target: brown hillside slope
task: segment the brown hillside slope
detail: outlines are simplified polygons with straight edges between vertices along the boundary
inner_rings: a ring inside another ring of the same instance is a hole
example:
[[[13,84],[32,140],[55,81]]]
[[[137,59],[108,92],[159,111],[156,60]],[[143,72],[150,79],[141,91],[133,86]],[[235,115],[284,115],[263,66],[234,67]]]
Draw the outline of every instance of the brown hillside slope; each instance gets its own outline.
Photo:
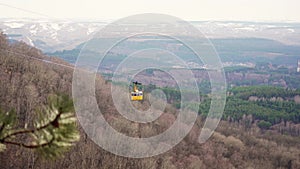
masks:
[[[214,136],[204,144],[198,144],[196,140],[200,130],[198,126],[201,126],[203,120],[199,119],[189,135],[179,144],[170,151],[164,154],[150,158],[140,159],[133,159],[116,156],[102,149],[92,142],[79,127],[81,134],[81,140],[62,158],[51,161],[42,160],[37,153],[36,155],[33,151],[13,146],[8,146],[6,151],[0,153],[0,169],[15,168],[68,168],[73,169],[80,168],[118,168],[122,169],[129,168],[137,169],[146,168],[154,169],[159,168],[266,168],[300,168],[300,139],[288,136],[284,136],[276,134],[270,136],[267,132],[263,134],[256,128],[245,130],[242,123],[233,123],[222,122]],[[3,34],[0,34],[0,107],[5,110],[15,108],[21,123],[18,125],[22,126],[26,123],[30,123],[34,115],[35,108],[47,102],[47,95],[57,93],[66,93],[71,95],[72,69],[47,63],[29,58],[50,59],[42,54],[39,50],[28,46],[23,43],[9,44]],[[137,125],[122,118],[117,114],[109,93],[110,86],[99,78],[97,82],[96,92],[99,106],[110,123],[119,130],[129,135],[138,136],[147,133],[146,136],[154,135],[163,131],[171,125],[176,116],[171,112],[175,112],[174,108],[169,107],[154,126],[154,123],[142,125]],[[57,59],[54,61],[68,65]],[[25,58],[23,55],[30,56]]]

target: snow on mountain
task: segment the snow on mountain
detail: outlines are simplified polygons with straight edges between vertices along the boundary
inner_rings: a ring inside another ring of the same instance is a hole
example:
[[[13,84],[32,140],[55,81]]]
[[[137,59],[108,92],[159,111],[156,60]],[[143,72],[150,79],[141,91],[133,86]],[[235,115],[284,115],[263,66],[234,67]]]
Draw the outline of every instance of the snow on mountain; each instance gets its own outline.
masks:
[[[24,37],[28,40],[26,41],[29,45],[34,46],[34,45],[33,41],[28,37]]]
[[[201,30],[207,37],[212,38],[250,38],[254,37],[257,38],[262,38],[269,39],[281,42],[285,44],[292,45],[300,45],[300,39],[295,37],[300,37],[300,23],[290,23],[286,22],[286,23],[252,22],[236,22],[232,21],[232,22],[228,21],[228,22],[223,21],[221,22],[193,22],[193,24]]]
[[[93,27],[89,27],[87,31],[87,35],[91,35],[90,34],[95,32],[98,28],[95,26]]]
[[[6,25],[4,26],[7,26],[13,29],[18,28],[20,28],[25,25],[21,23],[8,22],[4,24]]]
[[[109,23],[108,21],[99,21],[95,22],[85,21],[62,21],[42,19],[43,20],[25,19],[0,19],[0,28],[4,33],[8,34],[9,38],[16,40],[21,40],[46,52],[50,52],[67,49],[72,49],[89,39],[92,35],[102,27]],[[194,22],[189,22],[201,30],[208,38],[238,38],[251,37],[271,39],[287,44],[300,45],[300,34],[300,23],[274,23],[252,22],[220,21],[196,21]]]
[[[71,49],[82,43],[90,38],[89,36],[93,33],[100,27],[108,23],[102,22],[86,22],[66,21],[44,20],[30,20],[22,19],[18,20],[14,19],[0,19],[0,30],[7,34],[9,38],[14,40],[23,41],[32,46],[39,48],[45,52],[53,52],[58,50]]]

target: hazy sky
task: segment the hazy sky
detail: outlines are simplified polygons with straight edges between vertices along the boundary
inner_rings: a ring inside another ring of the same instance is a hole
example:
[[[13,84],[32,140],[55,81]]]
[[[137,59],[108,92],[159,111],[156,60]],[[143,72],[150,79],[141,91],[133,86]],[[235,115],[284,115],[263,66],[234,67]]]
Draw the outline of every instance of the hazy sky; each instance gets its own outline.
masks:
[[[54,18],[66,18],[89,19],[116,19],[139,13],[160,13],[172,15],[187,20],[229,20],[252,21],[295,21],[300,22],[300,0],[179,0],[105,0],[39,0],[0,0],[0,18],[17,17],[39,18],[45,15]],[[7,7],[9,6],[15,7],[16,8]],[[25,10],[15,9],[20,8]],[[25,11],[31,11],[32,13]]]

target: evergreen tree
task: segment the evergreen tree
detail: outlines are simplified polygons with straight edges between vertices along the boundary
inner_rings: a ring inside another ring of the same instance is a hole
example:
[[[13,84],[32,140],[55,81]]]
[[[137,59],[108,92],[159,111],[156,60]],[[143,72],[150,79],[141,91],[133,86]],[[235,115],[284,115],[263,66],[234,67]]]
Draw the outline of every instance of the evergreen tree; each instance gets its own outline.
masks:
[[[20,129],[16,129],[17,119],[14,111],[10,111],[5,113],[0,112],[0,152],[5,150],[8,144],[14,145],[35,150],[43,156],[47,158],[55,158],[60,156],[71,147],[74,143],[78,141],[80,137],[76,124],[76,119],[72,100],[68,96],[65,95],[61,96],[53,96],[49,98],[49,105],[43,107],[42,109],[38,110],[32,127],[27,128],[27,127]],[[25,138],[27,139],[20,139]]]

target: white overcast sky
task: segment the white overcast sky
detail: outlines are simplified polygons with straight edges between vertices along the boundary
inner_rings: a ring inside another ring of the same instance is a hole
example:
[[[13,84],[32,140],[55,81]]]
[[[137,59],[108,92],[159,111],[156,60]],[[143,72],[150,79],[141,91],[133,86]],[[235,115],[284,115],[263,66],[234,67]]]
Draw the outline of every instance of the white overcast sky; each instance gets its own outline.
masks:
[[[179,0],[104,0],[23,0],[0,0],[0,18],[40,18],[44,15],[54,18],[67,19],[65,18],[84,19],[117,19],[135,14],[144,13],[160,13],[172,15],[187,20],[226,20],[249,21],[289,21],[300,22],[300,0]]]

